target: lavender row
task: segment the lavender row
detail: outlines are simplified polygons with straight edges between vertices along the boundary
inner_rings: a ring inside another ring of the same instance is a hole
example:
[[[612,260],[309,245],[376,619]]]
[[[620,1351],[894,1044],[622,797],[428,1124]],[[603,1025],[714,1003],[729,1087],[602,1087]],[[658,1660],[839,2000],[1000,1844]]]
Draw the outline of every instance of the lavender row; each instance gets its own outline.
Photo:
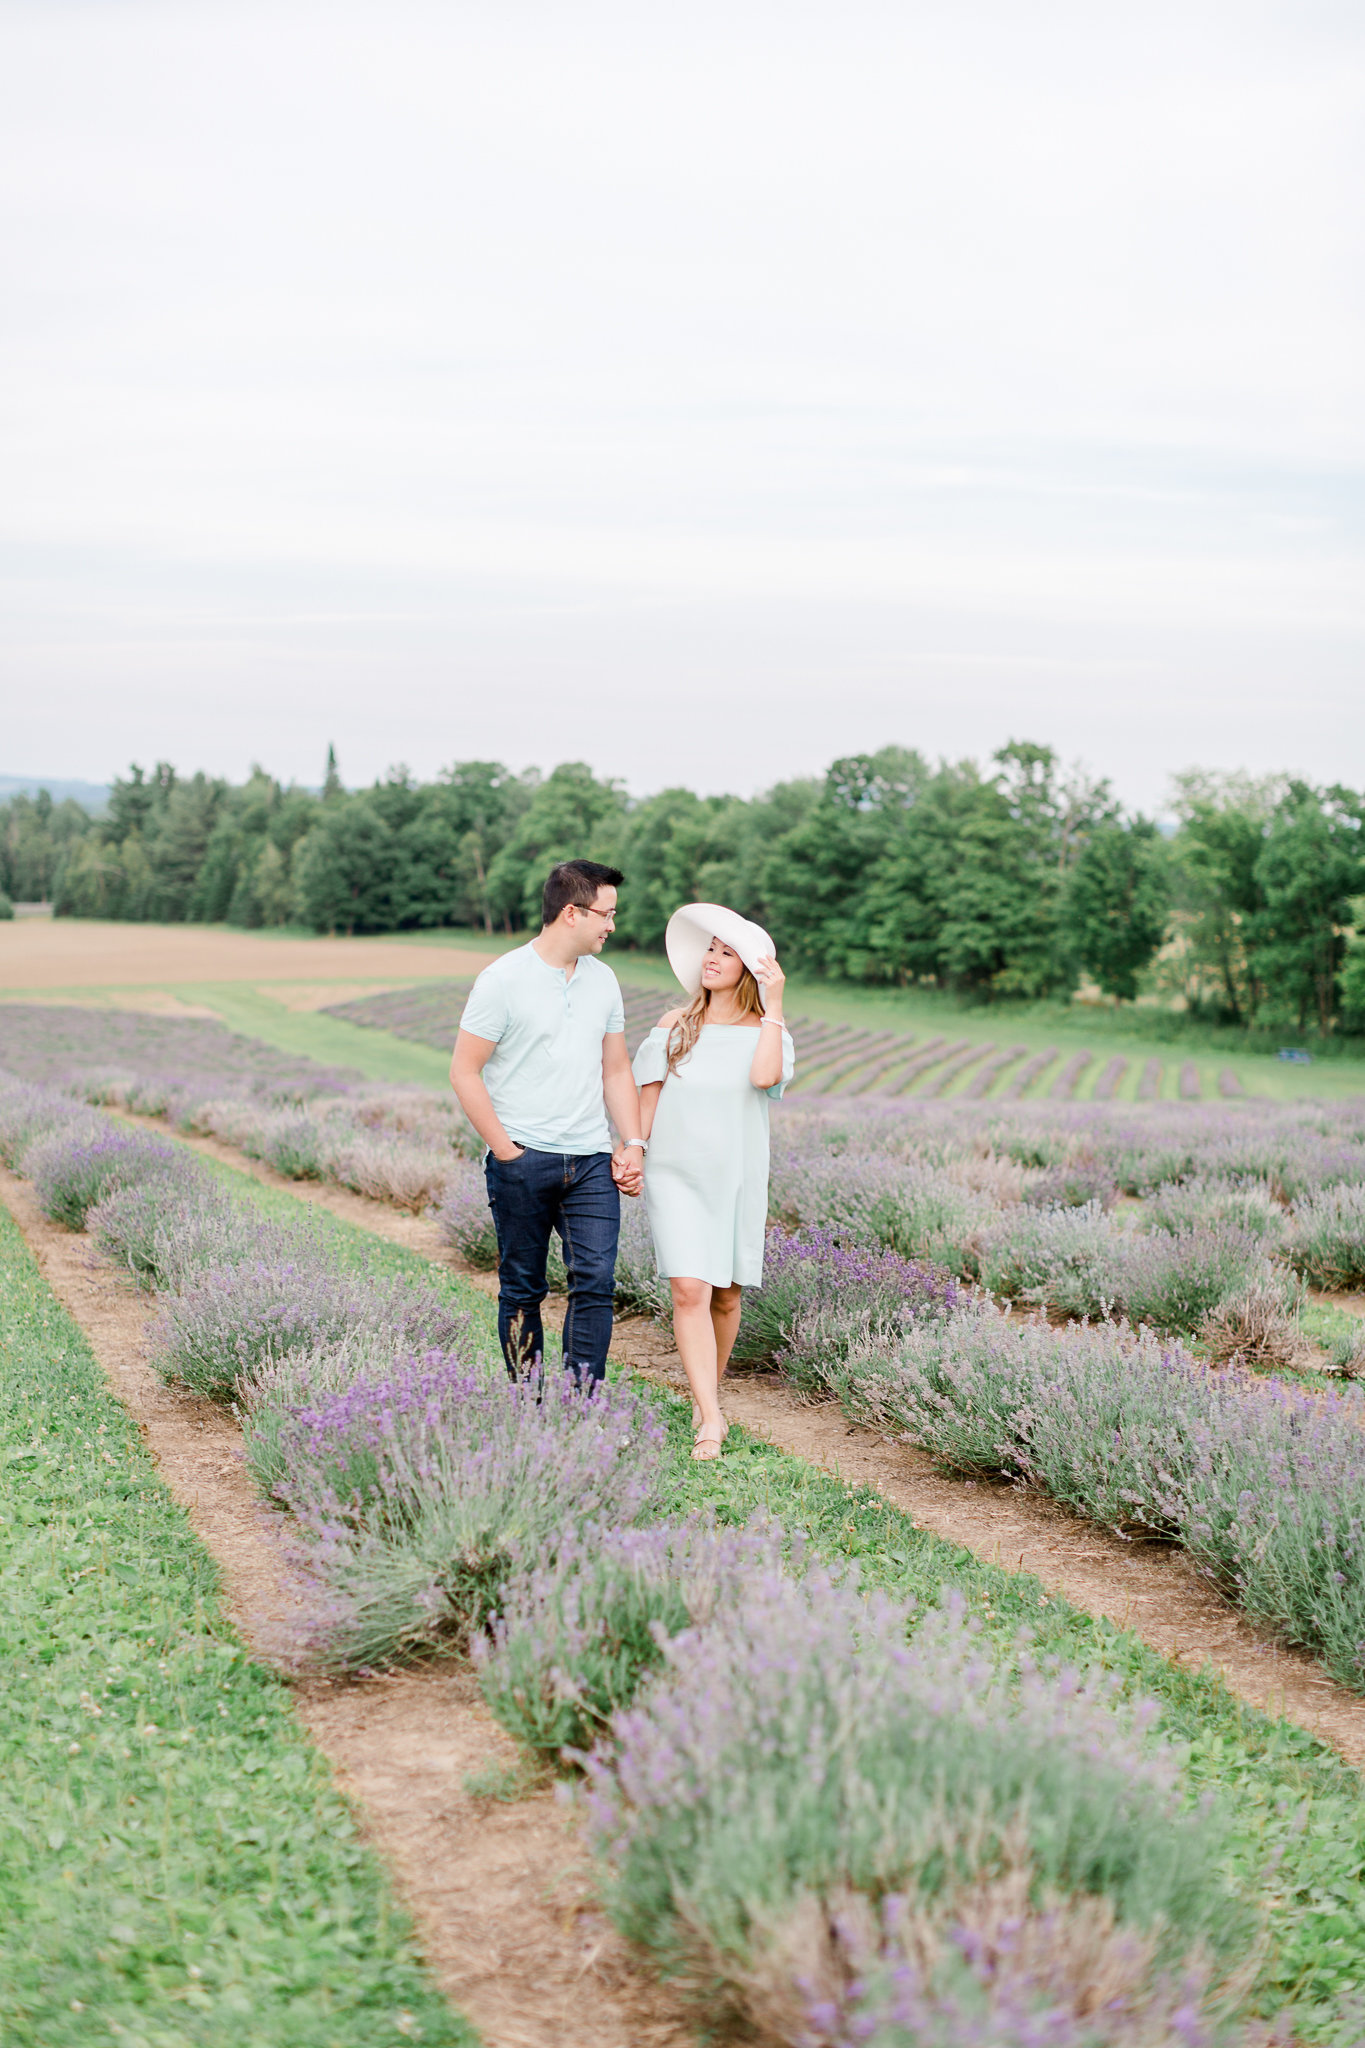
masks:
[[[801,1308],[793,1318],[792,1374],[801,1391],[836,1396],[852,1418],[928,1448],[956,1471],[1041,1487],[1068,1508],[1121,1532],[1178,1541],[1253,1619],[1319,1656],[1339,1682],[1365,1692],[1365,1392],[1306,1393],[1233,1367],[1219,1372],[1151,1332],[1109,1323],[1055,1327],[1041,1321],[1020,1327],[984,1297],[948,1303],[903,1281],[904,1302],[879,1325],[839,1306],[819,1310],[834,1341],[806,1343]]]
[[[1066,1315],[1118,1312],[1171,1329],[1195,1332],[1213,1309],[1268,1279],[1272,1259],[1288,1307],[1295,1299],[1291,1274],[1324,1287],[1351,1287],[1365,1281],[1365,1106],[1169,1109],[1135,1115],[1100,1105],[995,1111],[927,1103],[913,1118],[864,1105],[789,1111],[774,1123],[771,1211],[789,1229],[827,1229],[849,1240],[876,1243]],[[1115,1210],[1121,1194],[1142,1199],[1142,1209]],[[1093,1204],[1081,1219],[1062,1212]]]

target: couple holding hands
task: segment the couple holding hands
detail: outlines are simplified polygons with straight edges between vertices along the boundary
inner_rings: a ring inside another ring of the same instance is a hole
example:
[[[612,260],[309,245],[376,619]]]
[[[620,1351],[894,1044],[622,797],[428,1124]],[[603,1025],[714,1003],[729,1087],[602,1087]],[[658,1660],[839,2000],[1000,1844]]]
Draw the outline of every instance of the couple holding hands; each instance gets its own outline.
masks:
[[[769,1096],[779,1096],[793,1075],[794,1048],[782,1020],[783,976],[763,928],[716,904],[690,904],[673,913],[664,944],[686,1000],[662,1016],[631,1062],[626,1051],[623,1002],[614,972],[597,958],[614,925],[620,870],[577,859],[554,867],[544,885],[540,934],[480,973],[464,1009],[451,1067],[452,1086],[464,1112],[488,1148],[485,1170],[500,1259],[499,1335],[510,1374],[539,1366],[544,1348],[541,1312],[551,1231],[561,1236],[569,1285],[562,1359],[588,1388],[604,1375],[610,1341],[621,1192],[646,1198],[658,1266],[671,1288],[677,1346],[694,1396],[694,1458],[719,1456],[726,1429],[718,1390],[738,1329],[742,1287],[761,1283],[767,1210]],[[622,1138],[613,1156],[608,1116]]]

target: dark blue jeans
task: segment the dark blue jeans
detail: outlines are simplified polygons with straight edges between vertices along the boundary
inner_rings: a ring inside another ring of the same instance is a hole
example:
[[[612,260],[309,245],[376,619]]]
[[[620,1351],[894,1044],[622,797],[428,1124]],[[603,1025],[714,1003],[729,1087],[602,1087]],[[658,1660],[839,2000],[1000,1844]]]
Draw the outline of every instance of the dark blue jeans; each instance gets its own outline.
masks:
[[[509,1374],[516,1379],[543,1359],[544,1341],[541,1308],[547,1289],[546,1263],[552,1229],[561,1236],[568,1279],[568,1309],[563,1330],[563,1361],[582,1385],[603,1379],[612,1331],[614,1280],[620,1213],[618,1190],[611,1176],[609,1154],[566,1155],[528,1150],[512,1161],[499,1161],[490,1153],[485,1161],[486,1184],[498,1242],[500,1266],[499,1335]]]

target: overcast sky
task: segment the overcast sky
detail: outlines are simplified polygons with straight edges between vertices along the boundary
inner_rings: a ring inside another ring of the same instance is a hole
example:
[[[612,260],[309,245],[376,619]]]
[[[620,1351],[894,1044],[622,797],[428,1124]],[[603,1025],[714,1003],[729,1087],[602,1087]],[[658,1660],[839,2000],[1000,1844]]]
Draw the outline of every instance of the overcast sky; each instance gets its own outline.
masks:
[[[888,741],[955,757],[1034,737],[1110,776],[1129,802],[1158,807],[1170,772],[1194,762],[1365,781],[1365,9],[1310,0],[999,0],[692,0],[679,5],[296,0],[0,0],[0,530],[4,599],[0,772],[105,778],[135,757],[241,776],[251,760],[314,783],[330,738],[351,784],[405,761],[421,776],[460,756],[540,764],[581,757],[642,793],[675,782],[746,792]]]

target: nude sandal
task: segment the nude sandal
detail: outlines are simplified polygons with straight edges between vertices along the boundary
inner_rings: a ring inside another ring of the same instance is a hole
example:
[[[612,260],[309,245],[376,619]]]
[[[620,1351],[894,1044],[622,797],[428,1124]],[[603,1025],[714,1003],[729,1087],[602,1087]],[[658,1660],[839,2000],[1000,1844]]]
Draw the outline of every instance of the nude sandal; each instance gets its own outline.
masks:
[[[694,1461],[709,1461],[720,1456],[725,1438],[728,1433],[729,1425],[727,1421],[722,1420],[719,1435],[703,1426],[697,1430],[691,1455]]]

